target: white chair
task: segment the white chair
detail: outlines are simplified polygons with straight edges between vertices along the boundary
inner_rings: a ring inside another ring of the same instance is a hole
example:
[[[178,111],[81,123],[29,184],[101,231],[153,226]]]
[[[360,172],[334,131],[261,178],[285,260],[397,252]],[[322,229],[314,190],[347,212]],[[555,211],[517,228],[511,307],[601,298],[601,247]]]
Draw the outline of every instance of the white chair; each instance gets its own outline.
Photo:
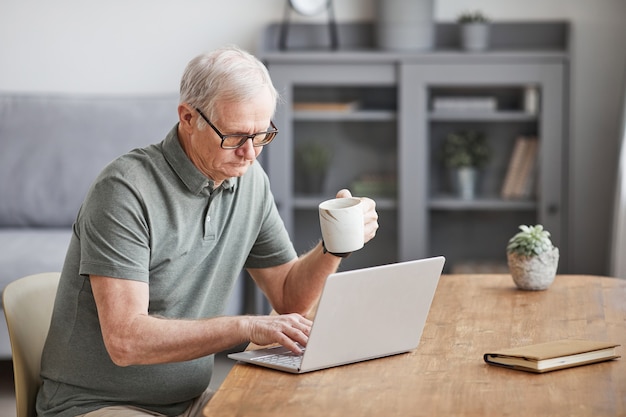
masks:
[[[35,400],[41,382],[40,375],[41,355],[50,324],[53,306],[60,277],[60,272],[36,274],[24,277],[12,282],[5,287],[2,296],[2,300],[10,338],[12,353],[16,399],[17,417],[36,417]]]

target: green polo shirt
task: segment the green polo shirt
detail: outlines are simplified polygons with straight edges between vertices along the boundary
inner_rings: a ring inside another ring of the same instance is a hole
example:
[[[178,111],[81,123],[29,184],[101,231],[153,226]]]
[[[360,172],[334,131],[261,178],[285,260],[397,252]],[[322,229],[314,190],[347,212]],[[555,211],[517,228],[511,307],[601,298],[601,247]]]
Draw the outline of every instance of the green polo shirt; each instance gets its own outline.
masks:
[[[149,314],[171,318],[206,318],[221,315],[237,278],[244,267],[261,268],[283,264],[295,258],[296,254],[276,208],[267,177],[257,162],[242,177],[232,178],[215,187],[189,160],[179,143],[176,126],[161,143],[134,150],[109,164],[94,182],[78,214],[63,270],[50,330],[42,359],[43,386],[38,395],[37,409],[40,416],[72,416],[115,404],[133,405],[168,415],[179,415],[208,385],[212,374],[213,356],[172,364],[119,367],[112,362],[104,346],[88,275],[92,274],[148,282],[150,295]]]

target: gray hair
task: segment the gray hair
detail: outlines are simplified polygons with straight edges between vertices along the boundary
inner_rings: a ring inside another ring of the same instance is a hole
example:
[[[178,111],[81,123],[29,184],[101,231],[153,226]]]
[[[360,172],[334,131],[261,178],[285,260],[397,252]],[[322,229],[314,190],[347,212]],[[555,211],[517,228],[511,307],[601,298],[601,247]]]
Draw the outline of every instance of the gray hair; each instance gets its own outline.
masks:
[[[278,99],[278,93],[273,85],[268,71],[264,64],[251,54],[235,46],[228,46],[197,56],[189,62],[182,76],[180,87],[180,103],[187,103],[192,106],[202,109],[210,120],[215,118],[215,111],[220,102],[243,101],[251,99],[264,89],[268,88],[273,97],[275,105]],[[205,124],[201,119],[200,123]]]

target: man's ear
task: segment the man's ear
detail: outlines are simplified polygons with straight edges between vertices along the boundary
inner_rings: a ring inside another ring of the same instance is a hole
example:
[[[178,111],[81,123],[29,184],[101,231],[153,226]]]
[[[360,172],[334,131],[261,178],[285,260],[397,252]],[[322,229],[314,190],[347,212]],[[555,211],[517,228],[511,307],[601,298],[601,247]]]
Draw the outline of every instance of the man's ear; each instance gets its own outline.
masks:
[[[196,123],[196,112],[189,105],[185,103],[181,103],[178,107],[179,123],[180,127],[186,131],[193,129],[193,125],[191,125]]]

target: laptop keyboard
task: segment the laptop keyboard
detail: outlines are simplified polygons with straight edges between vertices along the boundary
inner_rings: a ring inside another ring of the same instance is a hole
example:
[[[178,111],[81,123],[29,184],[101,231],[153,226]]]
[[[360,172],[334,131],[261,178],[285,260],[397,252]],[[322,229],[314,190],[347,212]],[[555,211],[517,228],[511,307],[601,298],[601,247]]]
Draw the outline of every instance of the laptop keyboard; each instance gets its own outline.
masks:
[[[287,352],[285,353],[280,353],[272,354],[252,359],[253,361],[258,362],[264,363],[272,365],[277,365],[295,369],[299,369],[302,359],[302,354],[296,354],[292,352]]]

